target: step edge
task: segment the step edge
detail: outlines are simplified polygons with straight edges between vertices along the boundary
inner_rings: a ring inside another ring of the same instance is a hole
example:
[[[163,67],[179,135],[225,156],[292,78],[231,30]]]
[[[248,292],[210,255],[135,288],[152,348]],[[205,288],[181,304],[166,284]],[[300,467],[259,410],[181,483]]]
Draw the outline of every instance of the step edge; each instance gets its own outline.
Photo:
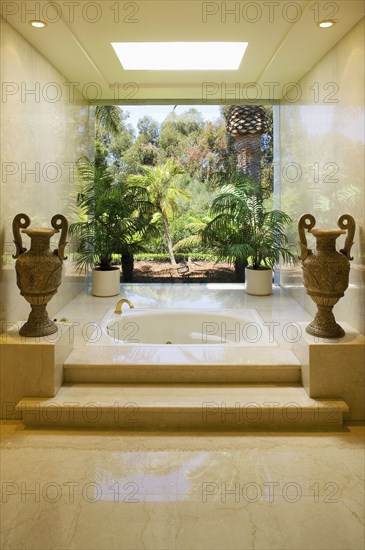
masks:
[[[71,369],[76,368],[83,369],[92,368],[90,369],[103,368],[113,369],[120,368],[136,368],[140,369],[144,368],[146,369],[155,368],[166,369],[170,367],[179,368],[183,367],[187,369],[199,367],[200,368],[230,368],[234,367],[239,368],[250,368],[254,369],[261,368],[283,368],[300,370],[302,364],[298,363],[259,363],[255,364],[249,363],[234,363],[230,364],[224,363],[195,363],[185,364],[173,363],[175,364],[168,363],[164,364],[158,363],[140,364],[136,363],[132,364],[126,363],[70,363],[64,362],[64,369]]]
[[[164,411],[176,411],[201,410],[203,403],[214,403],[207,400],[202,402],[173,404],[169,403],[164,404],[142,403],[137,404],[139,411],[145,410]],[[315,401],[304,405],[297,404],[302,412],[313,412],[315,405],[319,405],[316,411],[326,411],[334,409],[338,412],[347,412],[351,409],[344,400],[335,400]],[[88,402],[83,404],[81,403],[77,404],[71,403],[71,406],[58,403],[59,410],[67,411],[72,410],[74,411],[83,410],[86,404],[88,405],[87,409],[91,411],[101,409],[107,411],[117,410],[120,404],[117,402],[113,405],[95,402]],[[17,403],[15,410],[22,412],[39,410],[48,402],[49,404],[53,403],[45,398],[43,402],[41,400],[35,401],[34,398],[24,398]],[[269,411],[276,410],[280,410],[285,408],[287,404],[283,403],[273,408],[272,403],[268,405],[257,403],[260,409]],[[235,405],[225,404],[225,411],[236,411]],[[333,407],[325,406],[329,404],[333,405]]]

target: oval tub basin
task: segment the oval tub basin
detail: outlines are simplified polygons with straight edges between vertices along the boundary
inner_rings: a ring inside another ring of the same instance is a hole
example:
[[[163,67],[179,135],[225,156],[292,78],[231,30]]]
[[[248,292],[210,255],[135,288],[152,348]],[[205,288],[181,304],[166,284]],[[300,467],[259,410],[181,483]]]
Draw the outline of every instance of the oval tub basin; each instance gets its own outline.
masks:
[[[161,310],[147,309],[143,310],[133,309],[123,311],[122,315],[116,315],[113,310],[108,312],[94,334],[93,343],[97,345],[160,345],[215,346],[219,345],[230,346],[277,346],[272,333],[269,329],[269,323],[265,324],[255,309],[233,310],[218,310],[167,309]]]

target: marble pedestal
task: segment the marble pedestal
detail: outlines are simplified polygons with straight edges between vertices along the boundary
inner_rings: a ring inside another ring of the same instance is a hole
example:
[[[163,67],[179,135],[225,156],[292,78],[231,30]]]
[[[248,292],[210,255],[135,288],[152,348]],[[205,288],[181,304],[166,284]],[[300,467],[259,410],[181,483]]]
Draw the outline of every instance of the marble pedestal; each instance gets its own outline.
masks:
[[[57,333],[43,337],[26,338],[19,335],[20,325],[14,324],[5,332],[0,335],[0,413],[1,419],[16,419],[21,418],[21,413],[15,410],[17,403],[25,396],[54,397],[62,385],[63,377],[63,363],[73,349],[73,337],[72,324],[57,323]]]
[[[343,417],[348,421],[365,421],[365,337],[358,332],[350,325],[343,322],[339,324],[345,329],[345,336],[337,340],[314,337],[305,332],[306,323],[297,323],[301,328],[301,339],[293,345],[293,350],[301,364],[302,378],[302,384],[308,395],[313,398],[341,398],[349,405],[350,411]]]

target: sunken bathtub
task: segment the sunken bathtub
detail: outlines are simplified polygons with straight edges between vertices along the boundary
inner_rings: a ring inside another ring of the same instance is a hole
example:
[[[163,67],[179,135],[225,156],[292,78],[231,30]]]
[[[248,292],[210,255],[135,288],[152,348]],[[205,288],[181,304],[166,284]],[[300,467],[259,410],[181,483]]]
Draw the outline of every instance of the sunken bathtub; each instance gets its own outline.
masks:
[[[114,309],[109,310],[99,323],[89,323],[90,335],[86,343],[93,350],[80,348],[78,364],[68,370],[67,380],[133,384],[158,383],[166,384],[185,383],[253,383],[258,382],[277,383],[287,379],[287,366],[291,367],[292,359],[290,350],[280,349],[274,337],[273,323],[265,323],[255,309],[150,309],[124,309],[121,315],[115,314]],[[298,377],[299,364],[293,376]],[[84,354],[91,358],[87,362],[84,358]]]
[[[114,310],[109,310],[101,322],[96,326],[89,343],[101,346],[200,346],[208,347],[225,346],[243,347],[262,346],[277,346],[269,323],[264,323],[255,309],[214,310],[210,309],[199,310],[195,309],[132,309],[123,311],[121,315],[115,314]]]

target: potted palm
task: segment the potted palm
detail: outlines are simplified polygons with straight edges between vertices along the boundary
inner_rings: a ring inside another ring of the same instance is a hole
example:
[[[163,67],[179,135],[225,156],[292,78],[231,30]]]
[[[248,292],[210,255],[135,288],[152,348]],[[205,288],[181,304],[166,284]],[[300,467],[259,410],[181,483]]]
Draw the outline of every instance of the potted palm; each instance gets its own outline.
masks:
[[[278,263],[281,257],[286,262],[293,262],[294,256],[290,249],[285,231],[286,226],[290,223],[291,219],[287,214],[279,210],[266,210],[262,196],[258,193],[247,197],[248,212],[246,241],[241,246],[241,253],[247,260],[248,265],[245,269],[246,287],[246,293],[254,295],[268,295],[272,293],[272,279],[274,266]]]
[[[258,183],[238,175],[232,178],[233,182],[222,187],[221,191],[212,204],[211,213],[214,217],[207,225],[203,233],[203,239],[214,245],[220,258],[234,263],[236,272],[246,284],[246,292],[255,295],[267,295],[272,293],[272,270],[281,257],[286,262],[292,261],[294,256],[290,249],[285,232],[285,227],[291,220],[290,216],[279,210],[267,210],[262,189]]]
[[[78,161],[77,170],[80,183],[80,189],[77,196],[77,202],[80,220],[70,225],[70,234],[77,238],[77,266],[81,271],[92,267],[92,294],[96,296],[112,296],[120,293],[120,267],[113,265],[113,256],[121,254],[124,258],[124,262],[130,269],[133,264],[133,252],[141,248],[141,243],[148,228],[152,204],[147,199],[145,188],[130,185],[125,178],[116,179],[111,168],[103,164],[95,164],[85,157]]]

